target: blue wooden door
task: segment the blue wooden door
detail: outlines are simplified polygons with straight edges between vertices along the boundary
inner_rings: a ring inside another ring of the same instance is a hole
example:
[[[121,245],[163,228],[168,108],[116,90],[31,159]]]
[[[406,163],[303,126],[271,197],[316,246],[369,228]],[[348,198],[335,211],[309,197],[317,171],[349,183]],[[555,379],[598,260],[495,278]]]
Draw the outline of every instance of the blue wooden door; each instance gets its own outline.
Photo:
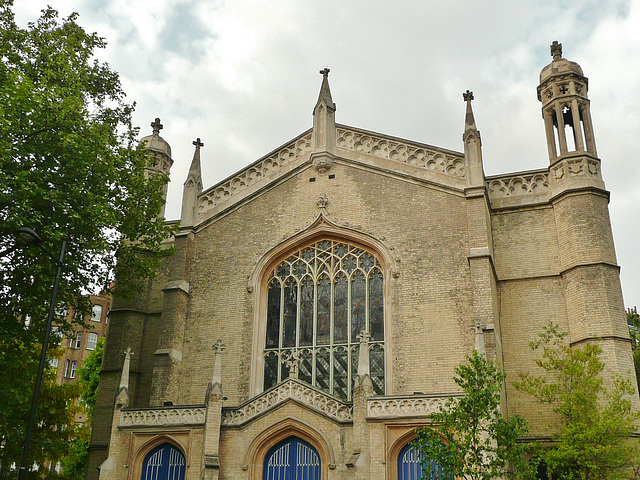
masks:
[[[184,480],[185,474],[185,457],[176,447],[168,443],[164,443],[155,448],[147,454],[143,462],[141,480]]]
[[[320,458],[316,449],[306,442],[296,437],[291,437],[276,445],[269,451],[265,458],[263,480],[320,480]]]
[[[398,480],[422,480],[423,464],[423,455],[409,443],[402,448],[398,457]],[[432,461],[427,464],[431,471],[431,476],[425,477],[428,478],[442,480],[447,480],[447,478],[444,474],[441,466],[437,463]]]

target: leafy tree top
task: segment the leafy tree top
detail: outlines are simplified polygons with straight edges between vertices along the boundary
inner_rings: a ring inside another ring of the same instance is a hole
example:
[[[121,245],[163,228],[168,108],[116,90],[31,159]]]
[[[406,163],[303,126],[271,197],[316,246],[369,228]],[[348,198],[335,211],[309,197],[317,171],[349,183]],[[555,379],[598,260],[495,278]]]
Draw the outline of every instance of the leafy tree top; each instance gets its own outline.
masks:
[[[455,370],[456,376],[454,380],[465,395],[458,399],[449,399],[445,406],[431,416],[434,427],[418,430],[418,439],[414,444],[424,457],[423,470],[423,479],[438,478],[433,475],[437,472],[429,468],[429,462],[434,461],[441,466],[446,477],[470,480],[489,480],[500,477],[532,478],[533,471],[526,459],[526,446],[516,441],[528,432],[528,425],[521,416],[513,416],[507,420],[500,412],[500,394],[505,376],[494,364],[476,351],[467,358],[467,363],[458,366]]]
[[[114,277],[117,256],[119,273],[116,288],[121,296],[130,296],[139,288],[139,281],[152,276],[157,260],[154,255],[136,255],[136,250],[161,253],[160,244],[172,231],[158,216],[164,201],[161,187],[168,179],[163,175],[145,176],[147,154],[136,139],[138,131],[131,124],[133,105],[127,103],[117,73],[95,58],[96,51],[105,47],[106,41],[94,33],[87,33],[76,23],[77,13],[61,19],[53,8],[44,9],[38,20],[21,29],[15,24],[11,0],[0,4],[0,179],[0,335],[13,335],[16,329],[15,319],[26,313],[35,320],[46,317],[47,303],[55,269],[50,258],[37,249],[24,246],[14,237],[19,227],[28,226],[38,232],[49,250],[56,253],[63,239],[69,242],[59,297],[61,304],[76,303],[76,309],[85,314],[89,305],[78,300],[78,294],[104,289]]]
[[[53,259],[39,249],[22,244],[15,236],[19,228],[25,226],[33,229],[43,238],[43,246],[56,257],[63,239],[69,243],[58,296],[59,306],[72,304],[79,318],[89,313],[91,303],[81,294],[103,289],[113,281],[117,258],[118,278],[115,294],[125,297],[132,296],[154,272],[161,255],[167,253],[160,245],[173,233],[160,216],[164,200],[162,190],[167,180],[166,175],[147,175],[145,169],[149,156],[137,140],[137,132],[131,121],[133,106],[127,102],[117,73],[95,56],[107,43],[95,33],[87,33],[77,22],[77,13],[63,19],[50,7],[43,10],[39,19],[22,28],[15,23],[12,0],[0,0],[0,353],[0,397],[5,399],[0,417],[0,479],[8,472],[7,466],[19,462],[36,374],[39,345],[42,341],[56,267]],[[72,416],[71,387],[50,385],[46,375],[39,402],[30,458],[42,465],[43,451],[52,460],[67,451],[69,439],[75,435],[72,428],[52,428]],[[61,317],[56,320],[70,332],[71,326]],[[29,328],[24,328],[27,315],[31,320]]]
[[[612,377],[608,389],[604,383],[603,376],[605,365],[601,358],[602,350],[597,341],[573,347],[566,342],[566,333],[561,331],[557,324],[549,323],[530,345],[533,350],[542,352],[536,363],[544,373],[526,373],[521,375],[521,380],[513,383],[517,388],[533,396],[538,402],[550,404],[559,417],[560,422],[552,443],[539,449],[538,454],[544,461],[555,478],[563,480],[618,479],[625,478],[638,458],[637,446],[629,441],[630,436],[637,428],[638,412],[633,409],[632,397],[636,394],[635,387],[629,379],[616,376]]]

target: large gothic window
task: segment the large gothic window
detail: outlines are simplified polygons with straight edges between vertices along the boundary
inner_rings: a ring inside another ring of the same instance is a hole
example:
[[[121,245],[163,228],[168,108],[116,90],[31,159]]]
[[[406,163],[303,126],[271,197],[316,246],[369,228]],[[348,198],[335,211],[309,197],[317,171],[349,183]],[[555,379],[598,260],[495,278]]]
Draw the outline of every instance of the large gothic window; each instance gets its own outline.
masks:
[[[320,480],[321,477],[320,472],[321,464],[319,455],[316,449],[306,442],[296,437],[291,437],[274,446],[265,457],[263,475],[263,480]]]
[[[163,443],[149,452],[144,459],[142,467],[141,480],[184,480],[185,476],[185,458],[181,451],[174,446],[168,443]]]
[[[363,328],[369,332],[370,374],[376,393],[384,395],[384,276],[380,263],[374,254],[356,245],[336,240],[324,239],[299,250],[274,267],[269,274],[267,286],[266,334],[264,356],[264,390],[268,389],[289,376],[289,367],[283,362],[295,352],[300,360],[298,374],[300,379],[345,400],[350,400],[358,364],[359,334]]]

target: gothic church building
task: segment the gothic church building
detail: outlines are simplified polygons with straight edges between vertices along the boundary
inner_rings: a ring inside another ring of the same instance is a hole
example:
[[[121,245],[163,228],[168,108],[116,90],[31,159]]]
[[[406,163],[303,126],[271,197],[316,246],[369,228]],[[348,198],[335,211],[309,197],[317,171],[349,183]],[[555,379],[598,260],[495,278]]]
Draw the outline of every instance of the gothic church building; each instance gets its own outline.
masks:
[[[461,395],[453,380],[454,370],[476,348],[498,363],[511,381],[535,366],[528,344],[550,320],[559,324],[573,346],[592,340],[601,346],[608,374],[635,375],[608,212],[609,196],[602,179],[590,113],[587,79],[579,65],[562,57],[561,46],[554,42],[551,63],[542,69],[538,88],[550,164],[548,168],[485,177],[480,135],[472,112],[472,92],[465,93],[466,109],[462,151],[454,151],[335,123],[335,109],[325,68],[311,128],[222,182],[202,190],[199,138],[184,189],[179,231],[166,243],[176,249],[143,295],[131,302],[114,298],[93,426],[88,476],[89,480],[314,480],[365,479],[414,480],[419,472],[418,459],[409,445],[417,428],[430,425],[430,415],[449,398]],[[532,423],[531,441],[550,437],[553,416],[506,381],[501,409],[504,415],[522,414]],[[169,145],[159,136],[160,121],[146,140],[154,170],[168,172],[173,162]]]

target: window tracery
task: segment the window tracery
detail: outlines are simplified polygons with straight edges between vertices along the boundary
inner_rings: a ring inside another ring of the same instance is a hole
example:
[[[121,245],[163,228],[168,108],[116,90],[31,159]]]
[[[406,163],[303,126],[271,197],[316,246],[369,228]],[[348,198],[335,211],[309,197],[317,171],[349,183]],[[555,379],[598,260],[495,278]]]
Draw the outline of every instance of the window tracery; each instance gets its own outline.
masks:
[[[289,376],[289,369],[281,362],[295,350],[299,356],[298,378],[344,400],[350,400],[357,368],[359,342],[357,336],[364,327],[370,334],[370,374],[376,394],[384,394],[384,276],[381,264],[374,254],[358,246],[340,240],[324,239],[300,249],[272,268],[266,284],[266,323],[263,388],[268,389]]]

